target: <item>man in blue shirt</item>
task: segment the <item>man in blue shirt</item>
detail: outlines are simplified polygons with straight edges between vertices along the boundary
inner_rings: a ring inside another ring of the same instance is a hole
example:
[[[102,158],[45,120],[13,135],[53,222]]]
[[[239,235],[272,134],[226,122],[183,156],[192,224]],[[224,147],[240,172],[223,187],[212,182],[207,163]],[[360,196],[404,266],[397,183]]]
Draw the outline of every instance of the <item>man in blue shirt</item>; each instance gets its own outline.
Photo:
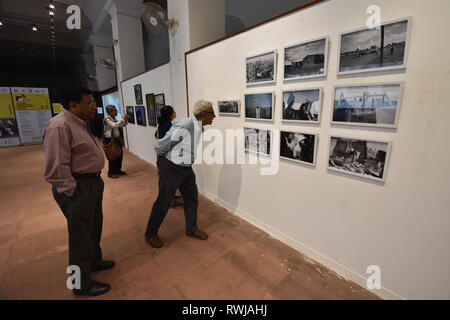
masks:
[[[174,197],[176,190],[179,189],[184,201],[184,207],[186,223],[186,235],[202,240],[208,239],[208,235],[197,227],[198,192],[195,175],[191,165],[195,162],[196,150],[202,134],[204,126],[211,125],[215,117],[212,102],[202,100],[196,103],[193,116],[174,123],[171,128],[162,139],[158,140],[155,146],[156,153],[160,156],[157,165],[160,171],[159,188],[159,194],[152,208],[145,235],[146,240],[153,248],[160,248],[164,244],[158,236],[158,231],[165,217]]]

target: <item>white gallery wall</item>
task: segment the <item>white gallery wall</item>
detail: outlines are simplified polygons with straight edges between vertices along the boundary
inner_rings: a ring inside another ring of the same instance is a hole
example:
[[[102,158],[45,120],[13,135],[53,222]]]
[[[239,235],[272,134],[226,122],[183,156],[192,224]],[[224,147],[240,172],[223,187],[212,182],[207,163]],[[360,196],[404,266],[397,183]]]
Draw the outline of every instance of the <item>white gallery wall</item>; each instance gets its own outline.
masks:
[[[206,195],[262,229],[336,271],[345,277],[365,286],[368,266],[376,265],[381,268],[381,290],[373,290],[376,294],[389,299],[450,299],[450,166],[450,53],[450,45],[448,41],[450,0],[436,0],[427,3],[421,0],[330,0],[300,12],[295,13],[190,54],[187,56],[190,112],[198,98],[214,101],[216,110],[218,100],[240,99],[242,104],[240,117],[217,117],[212,127],[222,130],[247,127],[274,128],[318,134],[319,138],[316,167],[312,167],[281,161],[278,175],[262,176],[257,165],[196,165],[198,185]],[[412,17],[412,26],[406,71],[389,72],[337,77],[338,33],[365,27],[368,17],[367,8],[372,5],[379,5],[383,22]],[[404,91],[397,129],[388,129],[330,125],[334,86],[368,84],[384,82],[404,82]],[[337,135],[391,141],[392,147],[385,184],[327,171],[329,135]],[[317,38],[329,35],[328,76],[324,79],[283,83],[283,47]],[[323,106],[320,125],[288,125],[281,122],[282,90],[323,87]],[[245,57],[274,49],[278,52],[278,71],[276,84],[247,88],[245,81]],[[244,120],[244,93],[275,92],[275,122],[253,122]]]
[[[156,155],[154,149],[156,127],[148,126],[148,119],[145,94],[159,94],[163,93],[165,96],[165,101],[166,105],[172,105],[171,85],[170,76],[170,68],[168,63],[131,79],[121,83],[123,98],[123,114],[126,114],[126,106],[137,106],[134,91],[134,85],[140,84],[142,89],[142,94],[143,104],[146,110],[146,118],[147,126],[142,126],[130,123],[126,128],[126,135],[128,143],[128,150],[151,164],[156,165]]]

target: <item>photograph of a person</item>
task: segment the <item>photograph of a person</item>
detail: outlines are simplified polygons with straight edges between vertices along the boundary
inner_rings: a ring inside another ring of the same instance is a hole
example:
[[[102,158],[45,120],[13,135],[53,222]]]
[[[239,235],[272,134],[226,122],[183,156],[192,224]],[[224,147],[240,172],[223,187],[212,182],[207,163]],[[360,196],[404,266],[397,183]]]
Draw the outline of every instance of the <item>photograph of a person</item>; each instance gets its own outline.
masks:
[[[384,84],[379,85],[335,87],[335,92],[334,105],[332,119],[332,124],[346,124],[388,127],[394,128],[397,127],[398,117],[403,86],[402,84]]]
[[[309,134],[294,132],[280,131],[280,157],[284,159],[291,160],[303,163],[310,165],[315,165],[315,160],[317,140],[317,136],[313,134]]]
[[[128,123],[136,124],[135,123],[135,119],[134,106],[127,106],[126,109],[126,113],[128,116]]]
[[[319,89],[302,90],[292,91],[287,91],[283,92],[283,104],[282,102],[283,110],[282,119],[287,122],[291,121],[296,122],[302,122],[319,123],[320,117],[321,108],[322,100],[322,91],[319,87]]]
[[[148,121],[148,125],[156,127],[157,125],[157,120],[156,107],[155,98],[154,94],[146,94],[146,104]]]
[[[155,96],[155,101],[156,113],[156,117],[159,118],[161,116],[160,111],[165,105],[165,98],[164,94],[158,94],[156,95]]]
[[[141,86],[140,84],[134,86],[135,96],[137,106],[138,105],[142,105],[143,103],[142,91]]]
[[[136,120],[137,124],[143,126],[147,126],[146,116],[145,111],[145,107],[143,106],[136,106],[135,110],[136,112]]]
[[[287,47],[284,51],[284,80],[293,80],[302,79],[325,76],[327,68],[328,40],[328,36],[320,39]]]
[[[247,85],[263,84],[276,83],[276,66],[277,54],[275,50],[269,52],[246,58],[246,81]]]
[[[273,120],[273,116],[274,94],[272,93],[261,93],[257,94],[245,94],[245,118],[252,120]]]
[[[271,130],[266,130],[251,128],[244,128],[244,135],[245,143],[244,141],[245,151],[262,155],[269,156],[271,155]]]
[[[218,107],[220,116],[221,115],[236,115],[236,116],[240,115],[240,102],[239,100],[236,100],[232,101],[218,101]]]
[[[340,75],[344,74],[383,70],[405,68],[406,66],[406,54],[408,45],[407,41],[411,22],[407,19],[402,21],[383,25],[378,29],[363,29],[348,33],[341,34],[341,42],[339,68],[338,69]]]
[[[390,150],[390,142],[374,141],[332,136],[330,140],[329,158],[328,169],[381,182],[384,182],[386,174]]]

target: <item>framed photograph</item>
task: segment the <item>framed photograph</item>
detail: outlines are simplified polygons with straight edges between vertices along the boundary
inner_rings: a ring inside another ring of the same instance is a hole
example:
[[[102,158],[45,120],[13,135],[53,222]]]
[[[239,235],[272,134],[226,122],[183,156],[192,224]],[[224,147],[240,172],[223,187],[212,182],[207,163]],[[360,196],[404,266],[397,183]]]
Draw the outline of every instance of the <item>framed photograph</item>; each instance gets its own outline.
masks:
[[[147,124],[145,112],[145,107],[143,106],[137,106],[135,107],[136,115],[136,120],[137,124],[143,126],[147,126]]]
[[[382,84],[358,86],[345,86],[335,87],[334,100],[334,106],[332,111],[331,124],[340,124],[392,128],[397,128],[398,118],[403,90],[403,83],[392,83],[390,84]]]
[[[164,94],[158,94],[156,95],[155,95],[156,113],[157,118],[160,117],[160,109],[165,106],[165,98]]]
[[[253,85],[266,84],[272,84],[276,83],[277,54],[276,50],[275,50],[246,58],[246,84],[249,86]]]
[[[317,148],[318,138],[316,134],[309,134],[297,132],[281,131],[280,134],[280,158],[313,166],[315,166],[316,162],[316,152]]]
[[[369,140],[334,136],[330,137],[328,170],[335,171],[376,181],[381,182],[385,182],[391,147],[391,142]]]
[[[157,126],[157,122],[156,107],[155,98],[154,94],[146,94],[146,104],[148,121],[148,125],[156,127]]]
[[[252,128],[244,128],[244,135],[245,141],[244,143],[245,147],[245,151],[248,152],[262,155],[267,156],[271,156],[271,139],[272,137],[271,130],[267,130]]]
[[[283,92],[282,117],[283,122],[316,123],[320,123],[320,119],[322,106],[322,88],[317,88],[315,89],[311,89],[292,91],[287,91]]]
[[[245,118],[251,120],[258,120],[273,121],[274,117],[273,107],[274,105],[274,93],[260,93],[256,94],[245,94]]]
[[[384,24],[379,29],[370,29],[364,28],[349,32],[340,34],[340,55],[338,61],[338,75],[350,74],[375,71],[380,71],[401,69],[405,69],[407,64],[407,55],[409,44],[409,38],[411,27],[411,18],[401,20]]]
[[[138,105],[142,105],[143,103],[142,91],[141,86],[142,85],[138,84],[134,86],[134,88],[136,103]]]
[[[218,101],[218,102],[219,115],[228,116],[226,115],[235,116],[239,116],[240,114],[240,101],[238,100],[234,100],[232,101]]]
[[[136,124],[135,123],[135,119],[134,106],[127,106],[126,109],[126,113],[128,116],[128,123]]]
[[[284,51],[284,80],[292,80],[307,79],[326,76],[327,72],[328,50],[328,37],[324,37],[318,39],[293,45],[285,48]]]

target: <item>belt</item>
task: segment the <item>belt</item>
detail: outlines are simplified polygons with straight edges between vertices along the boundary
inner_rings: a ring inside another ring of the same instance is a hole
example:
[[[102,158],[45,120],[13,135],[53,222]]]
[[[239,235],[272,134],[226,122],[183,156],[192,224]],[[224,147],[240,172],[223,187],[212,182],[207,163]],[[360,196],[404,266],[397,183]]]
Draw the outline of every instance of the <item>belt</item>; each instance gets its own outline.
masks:
[[[74,178],[78,179],[95,178],[100,176],[101,172],[100,170],[100,172],[92,173],[83,173],[85,174],[74,173],[72,174]]]

